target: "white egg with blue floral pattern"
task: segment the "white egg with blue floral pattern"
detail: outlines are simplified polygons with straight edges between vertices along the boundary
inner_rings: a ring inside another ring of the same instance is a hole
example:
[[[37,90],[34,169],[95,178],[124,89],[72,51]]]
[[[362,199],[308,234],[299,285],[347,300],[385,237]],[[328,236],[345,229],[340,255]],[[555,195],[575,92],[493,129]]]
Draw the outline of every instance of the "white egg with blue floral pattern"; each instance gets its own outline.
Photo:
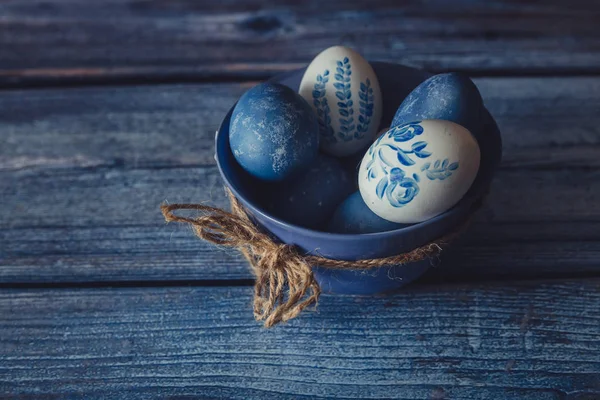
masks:
[[[373,139],[380,125],[382,112],[382,100],[378,79],[369,63],[360,54],[349,48],[338,45],[327,49],[317,55],[307,68],[300,85],[299,93],[311,106],[318,116],[320,128],[320,146],[323,152],[338,157],[343,157],[355,154],[366,147]]]
[[[422,222],[438,215],[453,207],[466,193],[475,179],[480,165],[480,149],[472,134],[464,127],[453,122],[440,120],[423,120],[391,128],[374,142],[363,158],[359,170],[359,189],[365,203],[377,216],[392,222],[408,224]]]

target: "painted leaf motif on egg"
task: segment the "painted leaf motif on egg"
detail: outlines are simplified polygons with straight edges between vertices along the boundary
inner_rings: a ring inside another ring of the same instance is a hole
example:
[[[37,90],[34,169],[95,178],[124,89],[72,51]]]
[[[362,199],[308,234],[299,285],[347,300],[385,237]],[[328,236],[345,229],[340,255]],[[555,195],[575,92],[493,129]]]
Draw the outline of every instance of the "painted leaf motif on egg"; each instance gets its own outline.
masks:
[[[318,117],[320,128],[322,150],[328,154],[340,157],[352,155],[366,147],[373,138],[380,124],[382,109],[381,93],[377,78],[372,68],[364,58],[351,49],[339,45],[325,50],[316,57],[309,65],[302,79],[299,92],[313,108]]]

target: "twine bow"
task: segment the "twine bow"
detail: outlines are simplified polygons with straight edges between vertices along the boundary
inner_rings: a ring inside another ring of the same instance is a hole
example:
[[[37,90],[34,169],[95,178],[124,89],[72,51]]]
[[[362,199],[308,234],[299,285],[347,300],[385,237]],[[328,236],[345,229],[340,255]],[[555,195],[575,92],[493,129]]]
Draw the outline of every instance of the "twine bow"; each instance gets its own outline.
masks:
[[[418,261],[439,256],[443,248],[455,237],[458,232],[454,232],[439,239],[417,248],[409,252],[386,258],[351,261],[336,260],[313,255],[301,255],[295,247],[275,241],[268,235],[264,233],[250,220],[243,207],[230,190],[226,189],[231,205],[231,213],[219,208],[196,204],[182,204],[162,205],[161,210],[167,222],[176,221],[190,224],[198,237],[214,244],[238,249],[248,261],[256,277],[254,289],[254,315],[257,320],[264,321],[264,326],[269,327],[296,317],[304,308],[317,303],[321,290],[313,274],[311,266],[316,265],[328,268],[348,270],[363,270]],[[198,210],[203,214],[195,218],[182,217],[174,214],[176,210]]]

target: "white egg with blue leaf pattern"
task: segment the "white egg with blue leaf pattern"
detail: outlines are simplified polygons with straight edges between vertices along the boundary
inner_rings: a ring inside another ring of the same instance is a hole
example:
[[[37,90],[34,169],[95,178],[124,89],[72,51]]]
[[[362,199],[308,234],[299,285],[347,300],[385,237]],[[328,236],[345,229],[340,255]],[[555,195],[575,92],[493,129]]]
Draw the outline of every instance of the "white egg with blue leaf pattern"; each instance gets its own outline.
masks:
[[[440,120],[422,120],[391,128],[374,142],[363,158],[359,170],[359,189],[365,203],[377,216],[392,222],[408,224],[421,222],[434,217],[453,207],[466,193],[475,179],[480,165],[480,149],[472,134],[464,127],[453,122]]]
[[[339,157],[349,156],[356,153],[367,146],[373,139],[380,124],[382,112],[382,104],[381,93],[377,77],[371,66],[360,54],[349,48],[341,46],[335,46],[327,49],[320,53],[309,65],[301,81],[299,93],[312,107],[318,117],[320,126],[320,147],[325,153]]]

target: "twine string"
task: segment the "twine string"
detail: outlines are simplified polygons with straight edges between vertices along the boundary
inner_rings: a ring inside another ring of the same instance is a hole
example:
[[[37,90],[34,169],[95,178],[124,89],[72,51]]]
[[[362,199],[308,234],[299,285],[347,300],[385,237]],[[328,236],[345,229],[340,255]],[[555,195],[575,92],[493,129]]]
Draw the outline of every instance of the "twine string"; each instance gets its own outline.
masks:
[[[451,233],[406,253],[384,258],[352,261],[336,260],[314,255],[301,255],[295,247],[277,242],[258,228],[250,219],[238,199],[227,188],[226,192],[231,205],[231,213],[219,208],[198,204],[162,204],[161,210],[167,222],[178,222],[190,224],[198,237],[219,246],[234,248],[241,252],[248,262],[256,278],[254,290],[254,315],[257,320],[264,321],[264,326],[269,327],[296,317],[306,308],[317,303],[321,290],[313,274],[311,265],[342,270],[365,270],[391,265],[404,264],[438,257],[445,246],[450,243],[462,229]],[[199,211],[200,215],[194,218],[183,217],[174,213],[179,210],[192,210]]]

